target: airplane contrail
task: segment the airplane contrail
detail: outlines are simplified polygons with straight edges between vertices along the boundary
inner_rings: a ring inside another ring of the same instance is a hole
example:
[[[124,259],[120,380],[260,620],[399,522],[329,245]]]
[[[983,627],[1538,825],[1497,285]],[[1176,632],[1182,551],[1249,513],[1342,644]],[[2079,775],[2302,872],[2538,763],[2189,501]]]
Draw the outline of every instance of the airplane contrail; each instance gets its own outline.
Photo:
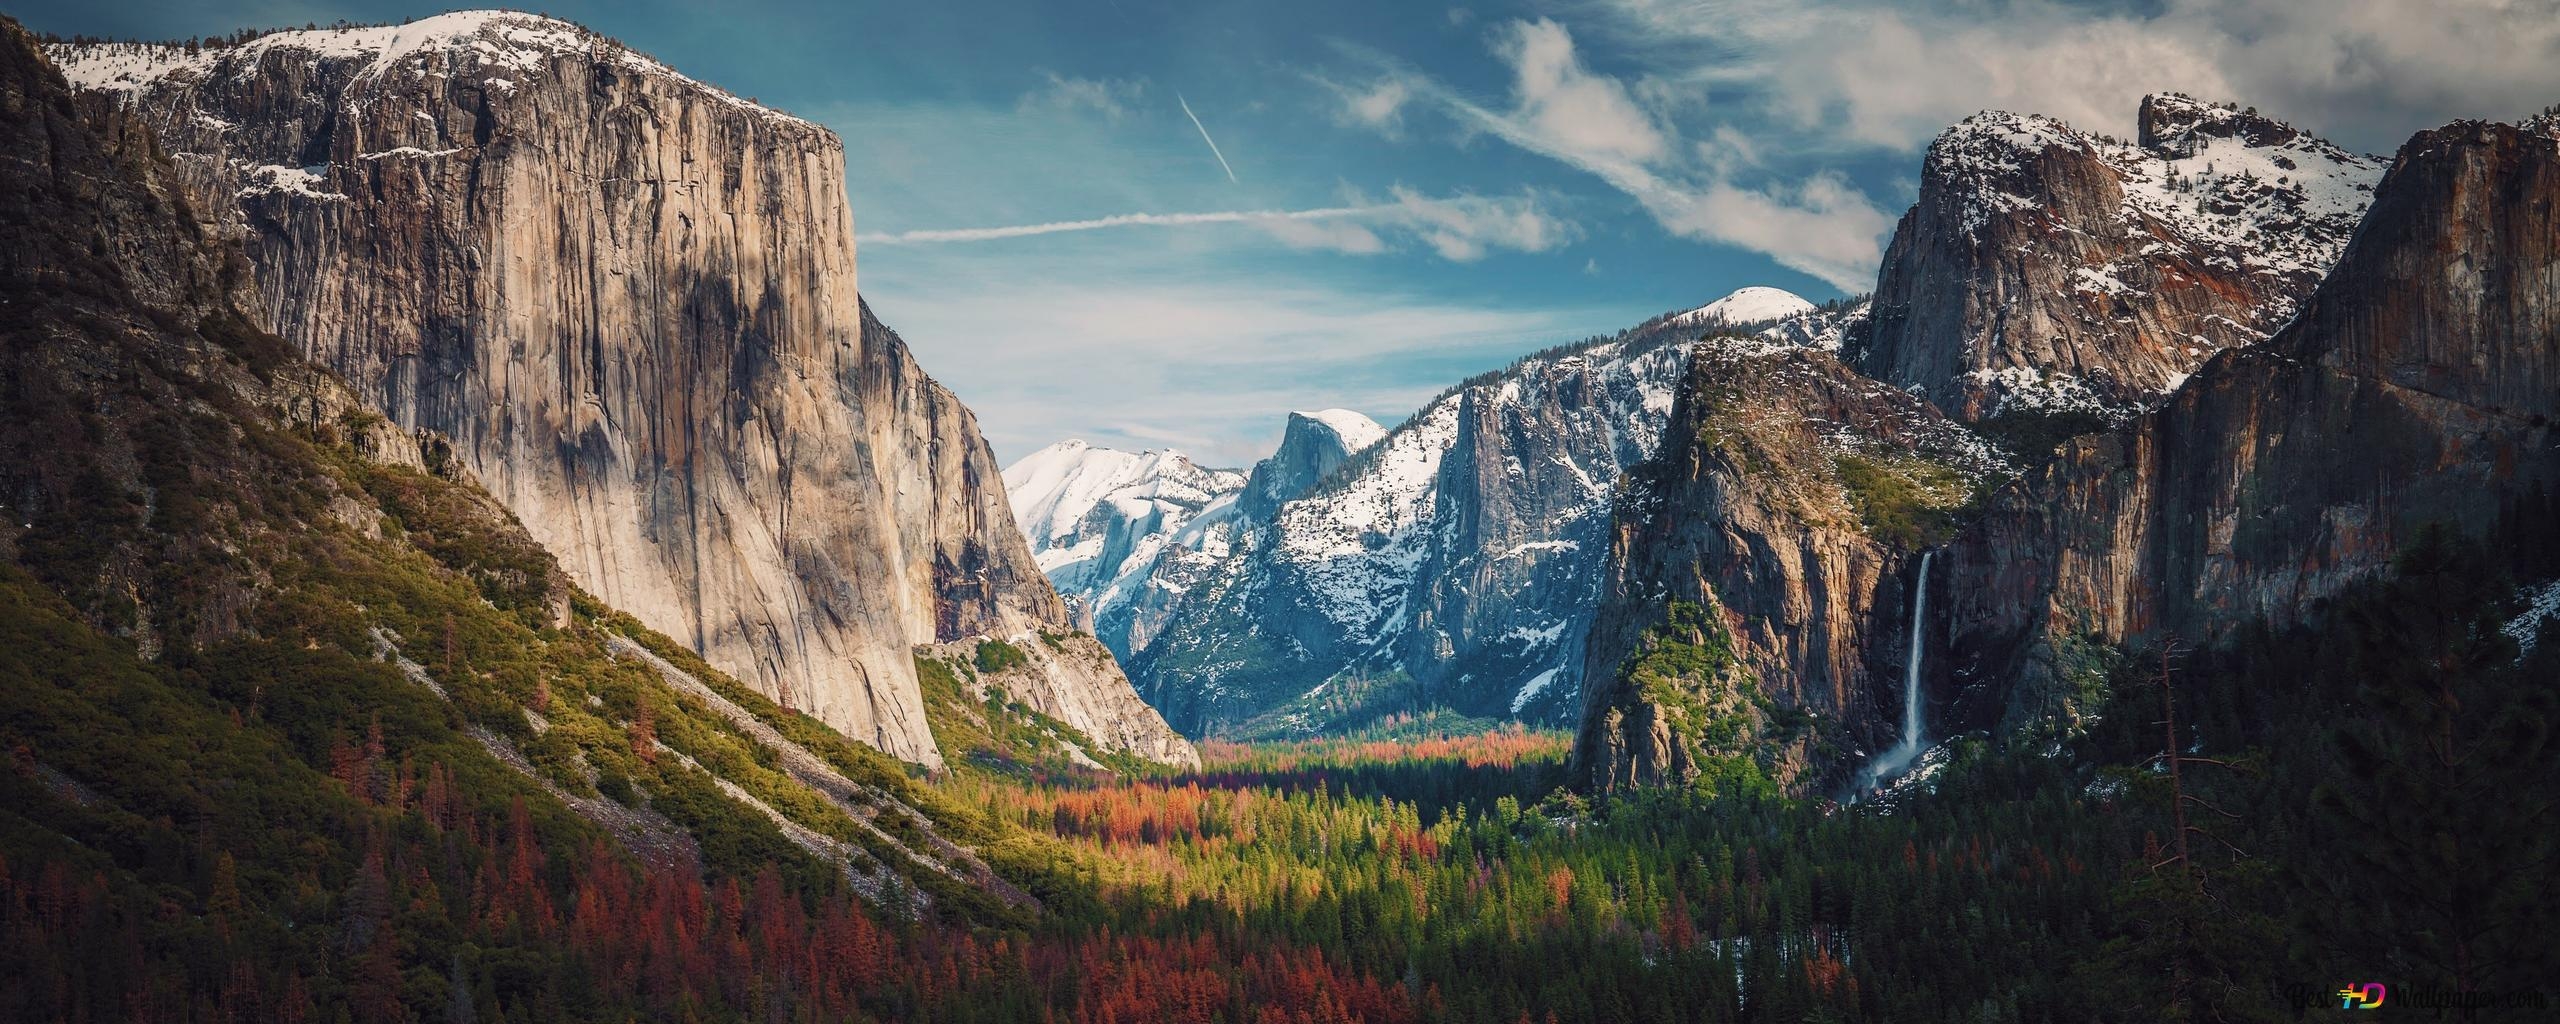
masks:
[[[1232,223],[1274,220],[1313,220],[1371,216],[1399,209],[1392,205],[1361,206],[1272,211],[1219,211],[1169,214],[1133,213],[1093,219],[983,228],[920,230],[857,237],[858,244],[881,245],[984,241],[1127,226]]]
[[[1177,101],[1183,111],[1190,119],[1216,157],[1232,183],[1236,183],[1236,176],[1216,144],[1198,118],[1187,105],[1187,101],[1177,91]]]

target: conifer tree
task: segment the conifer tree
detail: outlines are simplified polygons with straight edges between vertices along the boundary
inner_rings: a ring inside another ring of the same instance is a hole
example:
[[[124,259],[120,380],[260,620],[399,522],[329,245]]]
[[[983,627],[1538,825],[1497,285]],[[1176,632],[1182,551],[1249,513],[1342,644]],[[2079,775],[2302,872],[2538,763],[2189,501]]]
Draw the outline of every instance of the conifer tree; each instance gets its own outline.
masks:
[[[2313,799],[2320,831],[2304,873],[2317,930],[2348,961],[2411,984],[2465,993],[2531,988],[2547,981],[2559,960],[2549,934],[2554,874],[2553,694],[2547,656],[2519,666],[2516,643],[2502,631],[2511,589],[2489,555],[2430,527],[2398,559],[2396,575],[2373,598],[2355,603],[2349,613],[2355,701],[2331,728],[2332,763]]]

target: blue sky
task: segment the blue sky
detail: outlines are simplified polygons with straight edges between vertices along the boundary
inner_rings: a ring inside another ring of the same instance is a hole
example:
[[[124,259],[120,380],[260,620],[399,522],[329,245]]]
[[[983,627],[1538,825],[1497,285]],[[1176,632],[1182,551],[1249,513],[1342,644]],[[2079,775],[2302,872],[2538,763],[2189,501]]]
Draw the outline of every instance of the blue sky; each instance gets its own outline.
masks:
[[[546,13],[587,23],[702,79],[827,124],[845,138],[864,294],[933,372],[970,403],[1005,461],[1064,436],[1120,447],[1179,447],[1210,464],[1243,465],[1268,450],[1288,409],[1347,405],[1391,424],[1446,384],[1535,348],[1613,329],[1750,284],[1778,285],[1818,299],[1867,289],[1893,221],[1913,198],[1920,155],[1940,127],[1984,107],[2031,110],[2127,136],[2141,94],[2169,88],[2252,104],[2358,149],[2387,152],[2411,131],[2460,116],[2515,118],[2560,100],[2560,0],[2178,0],[2125,4],[2023,0],[1785,3],[1768,0],[1569,0],[1502,4],[1039,2],[547,4]],[[393,20],[452,8],[419,4],[127,0],[11,5],[35,29],[150,39],[306,22]]]

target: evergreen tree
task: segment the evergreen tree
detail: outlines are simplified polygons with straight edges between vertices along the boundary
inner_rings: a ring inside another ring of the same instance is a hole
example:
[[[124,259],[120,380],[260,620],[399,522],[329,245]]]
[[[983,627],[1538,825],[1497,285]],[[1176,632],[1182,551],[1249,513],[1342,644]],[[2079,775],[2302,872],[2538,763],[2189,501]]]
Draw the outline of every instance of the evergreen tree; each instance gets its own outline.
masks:
[[[2350,606],[2347,630],[2354,681],[2352,704],[2338,709],[2326,782],[2315,791],[2317,841],[2308,845],[2304,876],[2317,929],[2338,955],[2336,965],[2414,985],[2471,993],[2542,986],[2560,964],[2548,928],[2553,911],[2555,771],[2552,764],[2550,658],[2520,667],[2515,642],[2501,631],[2512,590],[2491,558],[2431,528],[2398,559],[2397,575],[2372,596]]]

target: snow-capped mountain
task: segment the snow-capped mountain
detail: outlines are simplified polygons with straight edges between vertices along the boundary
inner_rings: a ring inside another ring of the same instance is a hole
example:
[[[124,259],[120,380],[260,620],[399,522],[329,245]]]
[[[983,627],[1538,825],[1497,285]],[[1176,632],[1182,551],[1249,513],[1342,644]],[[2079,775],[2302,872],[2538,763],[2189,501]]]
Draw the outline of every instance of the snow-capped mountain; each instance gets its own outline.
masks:
[[[1185,731],[1310,731],[1403,709],[1446,707],[1474,715],[1568,722],[1578,710],[1581,647],[1598,593],[1613,488],[1622,473],[1655,449],[1693,341],[1705,334],[1735,332],[1743,347],[1837,346],[1841,325],[1861,315],[1863,304],[1822,308],[1776,289],[1747,289],[1708,305],[1656,318],[1618,335],[1550,349],[1454,387],[1268,516],[1239,516],[1227,527],[1226,558],[1207,558],[1211,537],[1189,546],[1182,582],[1157,581],[1181,593],[1155,637],[1122,653],[1143,693]]]
[[[1043,572],[1080,616],[1093,621],[1137,594],[1169,541],[1200,517],[1227,515],[1247,479],[1243,473],[1199,467],[1180,451],[1158,450],[1134,453],[1098,447],[1073,439],[1053,444],[1010,465],[1003,474],[1011,505]]]
[[[1257,464],[1239,499],[1239,513],[1255,522],[1268,521],[1285,502],[1304,493],[1333,473],[1344,461],[1383,440],[1389,432],[1367,416],[1349,410],[1333,409],[1310,412],[1290,413],[1281,444],[1272,456]]]
[[[1790,292],[1767,286],[1749,286],[1735,291],[1711,303],[1673,316],[1670,321],[1675,324],[1712,324],[1721,326],[1760,323],[1780,320],[1816,310],[1816,305]]]
[[[2157,401],[2220,350],[2261,341],[2283,325],[2344,249],[2385,166],[2257,113],[2173,94],[2145,98],[2133,144],[2080,131],[2052,118],[2001,112],[1981,113],[1944,131],[1927,153],[1918,201],[1899,223],[1881,271],[1871,322],[1851,337],[1847,357],[1868,376],[1917,389],[1954,416],[1975,421],[2010,413],[2083,412],[2114,419]]]
[[[1358,452],[1382,439],[1388,432],[1366,416],[1346,409],[1290,413],[1280,447],[1246,474],[1198,467],[1177,451],[1126,453],[1069,439],[1015,462],[1004,474],[1017,516],[1044,571],[1087,626],[1123,659],[1149,645],[1187,595],[1243,549],[1238,545],[1270,522],[1283,503],[1307,491]]]

